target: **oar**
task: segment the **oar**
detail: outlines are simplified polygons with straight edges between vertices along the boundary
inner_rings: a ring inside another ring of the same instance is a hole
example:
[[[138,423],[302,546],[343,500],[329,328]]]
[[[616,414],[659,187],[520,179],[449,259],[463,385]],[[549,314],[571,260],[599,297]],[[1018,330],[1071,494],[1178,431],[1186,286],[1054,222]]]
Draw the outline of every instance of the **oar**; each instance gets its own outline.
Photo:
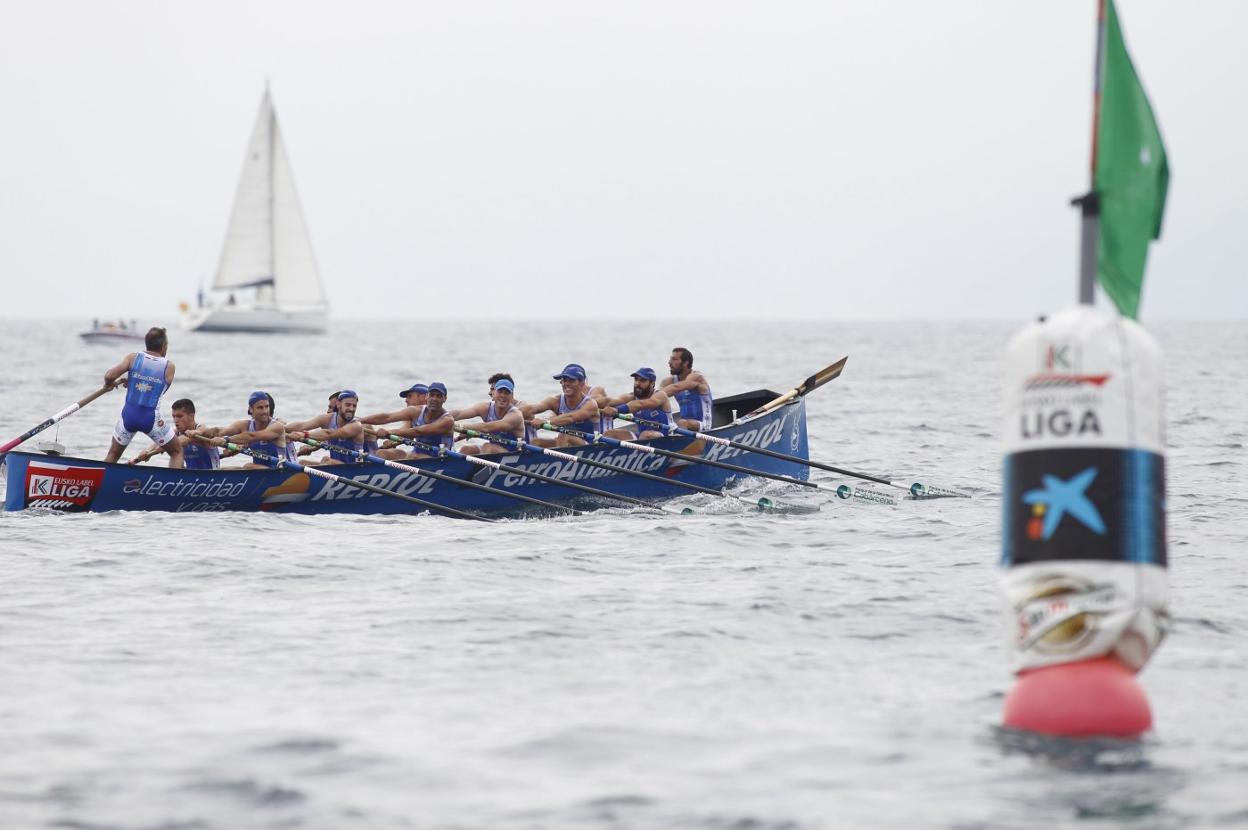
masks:
[[[780,505],[767,498],[761,499],[755,502],[734,494],[701,485],[680,481],[646,472],[631,470],[603,462],[566,453],[517,440],[487,435],[471,429],[456,427],[457,431],[471,437],[485,438],[492,442],[537,452],[563,460],[655,481],[666,485],[725,498],[737,500],[762,510],[769,510],[775,512],[800,513],[817,512],[819,508],[793,505]]]
[[[364,451],[345,449],[339,446],[330,446],[320,441],[311,438],[299,439],[292,438],[288,435],[289,440],[295,440],[317,449],[325,449],[347,454],[395,469],[407,472],[415,472],[417,475],[507,497],[556,511],[569,513],[573,515],[582,515],[579,511],[566,506],[459,478],[434,471],[422,469],[378,456]]]
[[[946,488],[914,482],[909,485],[868,474],[841,468],[759,447],[755,447],[698,431],[688,430],[675,425],[666,425],[656,422],[638,418],[628,412],[615,417],[663,431],[701,439],[724,446],[730,447],[800,464],[831,472],[906,490],[916,498],[956,497],[971,498],[969,494]]]
[[[848,360],[846,356],[809,377],[798,386],[749,413],[745,416],[737,418],[732,424],[739,424],[744,418],[748,418],[763,414],[797,397],[801,397],[816,389],[839,376]]]
[[[258,460],[271,463],[276,462],[279,467],[292,469],[334,482],[405,501],[433,511],[460,518],[489,522],[495,520],[385,489],[380,487],[330,473],[315,467],[309,467],[284,459],[278,459],[268,454],[226,441],[223,446],[236,452],[245,454]]]
[[[674,512],[633,497],[614,493],[564,479],[524,470],[520,468],[483,459],[476,456],[463,454],[443,447],[436,447],[419,442],[414,439],[390,434],[386,439],[406,444],[422,452],[463,460],[484,467],[518,475],[538,481],[544,481],[588,493],[598,497],[622,501],[654,512],[665,513]]]
[[[75,403],[63,409],[21,435],[0,446],[0,456],[29,439],[40,432],[62,420],[123,383],[125,378],[120,378],[111,384],[107,384]]]
[[[761,477],[810,488],[830,492],[843,499],[855,498],[864,501],[892,505],[897,503],[896,499],[889,495],[847,485],[840,485],[834,488],[784,475],[766,472],[733,464],[665,450],[655,447],[609,437],[597,432],[589,434],[595,442],[600,442],[650,454],[655,454],[685,461],[724,469],[748,475]],[[586,437],[587,433],[545,423],[540,428]]]

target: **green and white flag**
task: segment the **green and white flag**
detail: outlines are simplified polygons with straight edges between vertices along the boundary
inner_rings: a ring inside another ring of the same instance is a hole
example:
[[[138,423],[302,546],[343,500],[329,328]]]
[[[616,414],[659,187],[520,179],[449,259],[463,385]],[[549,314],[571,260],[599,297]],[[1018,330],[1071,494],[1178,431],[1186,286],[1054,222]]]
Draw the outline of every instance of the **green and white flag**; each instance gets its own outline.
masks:
[[[1100,104],[1094,183],[1100,201],[1097,270],[1099,282],[1124,316],[1137,318],[1149,242],[1160,237],[1169,176],[1166,152],[1153,113],[1126,49],[1113,0],[1106,0]]]

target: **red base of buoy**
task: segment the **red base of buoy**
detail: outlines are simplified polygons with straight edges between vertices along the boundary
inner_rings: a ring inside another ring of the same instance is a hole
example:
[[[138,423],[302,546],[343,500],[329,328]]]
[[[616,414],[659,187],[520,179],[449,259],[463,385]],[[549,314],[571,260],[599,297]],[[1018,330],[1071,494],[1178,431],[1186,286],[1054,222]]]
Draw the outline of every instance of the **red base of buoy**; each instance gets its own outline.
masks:
[[[1095,659],[1040,668],[1021,672],[1005,703],[1004,726],[1040,734],[1067,737],[1095,737],[1136,738],[1152,727],[1151,708],[1132,671],[1113,657]]]

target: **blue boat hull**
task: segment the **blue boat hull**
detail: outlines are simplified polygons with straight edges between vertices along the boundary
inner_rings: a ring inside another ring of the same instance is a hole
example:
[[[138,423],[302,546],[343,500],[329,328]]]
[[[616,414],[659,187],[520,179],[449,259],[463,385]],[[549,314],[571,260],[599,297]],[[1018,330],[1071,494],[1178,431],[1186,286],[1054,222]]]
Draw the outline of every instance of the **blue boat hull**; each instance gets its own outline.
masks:
[[[110,464],[93,460],[14,451],[7,455],[6,511],[36,508],[72,512],[126,510],[182,512],[229,511],[299,513],[398,514],[423,512],[421,508],[409,502],[323,479],[295,470],[174,470],[162,467]],[[443,506],[484,515],[532,515],[543,510],[505,496],[419,475],[417,470],[431,470],[461,479],[468,478],[491,487],[579,508],[617,506],[622,503],[549,482],[538,482],[514,473],[486,470],[461,459],[426,459],[408,463],[411,473],[375,463],[326,466],[328,472]],[[655,502],[689,494],[689,489],[528,452],[485,457],[524,470],[573,481],[612,493]],[[565,452],[627,469],[718,489],[744,474],[692,462],[615,447],[596,445],[570,449]],[[804,400],[800,399],[743,424],[716,427],[711,434],[806,459],[808,451]],[[686,456],[722,461],[750,469],[807,479],[807,466],[686,437],[667,437],[647,443]]]

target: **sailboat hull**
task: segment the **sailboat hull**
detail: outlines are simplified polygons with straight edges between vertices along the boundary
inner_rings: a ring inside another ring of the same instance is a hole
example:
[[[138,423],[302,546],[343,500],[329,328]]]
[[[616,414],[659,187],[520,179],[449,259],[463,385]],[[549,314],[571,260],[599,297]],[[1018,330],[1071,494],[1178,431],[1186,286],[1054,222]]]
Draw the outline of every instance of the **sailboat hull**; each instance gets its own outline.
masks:
[[[312,333],[321,334],[326,332],[328,315],[325,309],[284,310],[270,307],[226,306],[191,310],[183,318],[184,327],[193,331],[217,332],[284,333]]]

